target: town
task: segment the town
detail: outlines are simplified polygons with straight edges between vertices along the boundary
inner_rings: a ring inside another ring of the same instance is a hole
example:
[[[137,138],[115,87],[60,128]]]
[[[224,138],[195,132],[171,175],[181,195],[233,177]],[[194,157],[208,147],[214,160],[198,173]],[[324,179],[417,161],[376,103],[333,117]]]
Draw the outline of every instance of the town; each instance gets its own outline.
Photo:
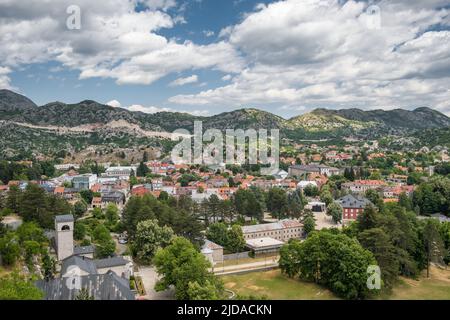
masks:
[[[13,161],[0,161],[0,211],[2,220],[0,253],[3,275],[0,281],[21,281],[29,286],[28,296],[20,297],[54,300],[91,299],[121,300],[150,299],[205,299],[247,297],[245,293],[234,290],[232,278],[244,272],[254,274],[279,270],[291,276],[299,272],[292,269],[289,257],[299,253],[297,244],[312,241],[331,241],[330,236],[345,237],[344,242],[356,236],[362,244],[355,252],[386,242],[391,246],[405,246],[398,261],[391,255],[374,249],[365,263],[369,265],[387,258],[389,265],[381,266],[384,289],[392,288],[398,275],[410,276],[449,262],[450,211],[450,160],[447,147],[423,148],[416,151],[397,151],[381,146],[377,140],[328,145],[326,141],[319,143],[288,144],[281,149],[279,170],[271,176],[261,175],[261,165],[202,165],[172,164],[170,158],[150,159],[146,150],[139,163],[99,163],[92,159],[77,163],[65,162],[69,159]],[[178,257],[176,252],[183,252],[190,257],[180,268],[195,268],[200,271],[180,280],[174,275],[182,271],[171,266]],[[336,295],[348,298],[369,297],[374,294],[361,287],[353,292],[335,290],[324,282]],[[401,228],[404,240],[386,237],[384,233],[401,232],[383,228]],[[431,249],[426,241],[439,243]],[[14,272],[19,267],[20,275]]]

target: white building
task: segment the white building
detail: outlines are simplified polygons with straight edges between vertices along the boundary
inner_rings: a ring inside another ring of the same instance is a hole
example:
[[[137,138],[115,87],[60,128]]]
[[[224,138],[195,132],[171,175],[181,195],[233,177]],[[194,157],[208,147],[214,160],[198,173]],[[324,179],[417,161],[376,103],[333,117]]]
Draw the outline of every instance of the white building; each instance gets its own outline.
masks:
[[[243,234],[245,240],[261,238],[265,238],[269,237],[281,241],[287,241],[292,238],[299,239],[301,238],[303,231],[302,224],[298,221],[286,219],[278,222],[263,224],[244,226],[242,228]]]
[[[110,167],[105,171],[104,176],[109,177],[118,177],[121,179],[128,180],[132,172],[136,173],[137,169],[137,167],[133,166],[118,166],[116,167]]]
[[[72,168],[76,170],[77,170],[81,167],[80,166],[79,164],[57,164],[59,165],[54,165],[54,168],[57,170],[66,171],[71,169]]]

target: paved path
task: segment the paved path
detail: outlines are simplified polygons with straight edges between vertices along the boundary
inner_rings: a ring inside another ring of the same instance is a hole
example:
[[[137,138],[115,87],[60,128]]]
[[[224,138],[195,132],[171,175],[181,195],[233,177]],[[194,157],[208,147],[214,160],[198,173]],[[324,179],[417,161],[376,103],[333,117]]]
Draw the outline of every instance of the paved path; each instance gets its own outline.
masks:
[[[157,292],[153,289],[158,279],[157,271],[152,267],[141,266],[139,268],[139,272],[135,272],[135,276],[140,276],[142,279],[144,287],[146,291],[146,295],[141,298],[149,300],[170,300],[174,299],[173,294],[174,294],[173,290],[168,290],[161,292]]]

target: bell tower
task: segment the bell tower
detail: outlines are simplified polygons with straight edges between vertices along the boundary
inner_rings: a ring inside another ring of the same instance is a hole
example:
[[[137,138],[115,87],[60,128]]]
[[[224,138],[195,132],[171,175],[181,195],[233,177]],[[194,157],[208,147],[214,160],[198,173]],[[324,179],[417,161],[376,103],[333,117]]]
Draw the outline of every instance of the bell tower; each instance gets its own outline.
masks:
[[[73,255],[74,251],[73,233],[74,223],[74,219],[73,215],[60,215],[55,217],[56,244],[57,257],[59,261],[63,260],[68,257]]]

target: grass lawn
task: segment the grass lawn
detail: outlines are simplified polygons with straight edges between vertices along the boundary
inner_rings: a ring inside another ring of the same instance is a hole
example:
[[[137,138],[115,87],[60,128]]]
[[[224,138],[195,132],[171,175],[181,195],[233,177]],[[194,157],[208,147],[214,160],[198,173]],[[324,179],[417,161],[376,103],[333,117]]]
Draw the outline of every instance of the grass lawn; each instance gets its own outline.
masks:
[[[281,274],[280,270],[272,270],[264,272],[254,272],[245,274],[225,276],[222,277],[226,288],[231,290],[238,294],[260,296],[265,296],[271,300],[283,299],[290,300],[318,300],[339,299],[332,292],[325,288],[312,283],[289,278]],[[391,293],[385,293],[375,299],[410,300],[428,300],[439,299],[450,300],[450,269],[444,270],[432,267],[429,280],[425,273],[417,280],[401,277],[398,284],[394,288]]]
[[[291,279],[281,274],[279,270],[270,270],[272,271],[259,272],[255,272],[239,275],[222,276],[226,288],[243,295],[264,296],[271,300],[279,300],[283,299],[290,300],[320,300],[337,299],[337,297],[327,289],[312,283]]]
[[[382,299],[406,300],[436,300],[441,299],[446,300],[450,300],[450,270],[443,270],[432,266],[430,274],[430,278],[426,278],[426,271],[424,271],[421,277],[417,280],[401,277],[398,284],[394,288],[389,296],[383,295]]]

